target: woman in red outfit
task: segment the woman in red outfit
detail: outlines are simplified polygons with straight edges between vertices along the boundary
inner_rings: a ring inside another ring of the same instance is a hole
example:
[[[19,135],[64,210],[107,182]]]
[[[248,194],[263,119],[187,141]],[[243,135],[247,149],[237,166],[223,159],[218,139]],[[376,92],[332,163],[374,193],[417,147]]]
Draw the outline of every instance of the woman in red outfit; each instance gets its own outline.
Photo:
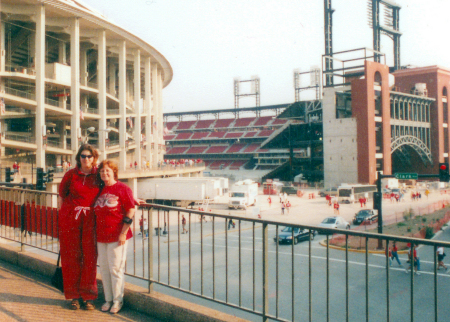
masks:
[[[59,235],[65,297],[72,300],[70,306],[72,310],[80,309],[80,298],[86,310],[94,310],[93,300],[97,298],[98,293],[96,279],[97,250],[95,232],[95,216],[91,208],[100,190],[100,182],[97,177],[97,169],[96,165],[98,157],[98,151],[89,144],[82,144],[76,156],[77,166],[66,172],[60,184],[59,195],[61,199],[61,205],[59,223],[60,230]]]

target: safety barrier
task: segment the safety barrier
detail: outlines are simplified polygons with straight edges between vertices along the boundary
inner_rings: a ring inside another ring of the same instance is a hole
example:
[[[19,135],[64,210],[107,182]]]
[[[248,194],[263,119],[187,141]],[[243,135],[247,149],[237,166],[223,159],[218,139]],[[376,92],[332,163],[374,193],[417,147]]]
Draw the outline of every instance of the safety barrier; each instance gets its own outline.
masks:
[[[365,316],[366,320],[418,321],[443,319],[450,314],[450,309],[446,302],[447,292],[450,282],[447,274],[439,272],[435,254],[438,246],[450,247],[450,243],[414,238],[383,235],[357,231],[320,228],[320,232],[324,233],[322,247],[313,244],[318,227],[226,215],[209,212],[150,204],[140,206],[132,226],[135,233],[127,259],[126,274],[147,282],[149,291],[159,285],[236,309],[236,316],[241,311],[260,317],[264,321],[273,320],[278,321],[355,320]],[[1,220],[0,237],[56,253],[58,249],[56,241],[58,217],[56,195],[18,189],[0,188],[0,212]],[[380,241],[385,250],[393,243],[421,245],[422,276],[414,275],[412,270],[405,275],[404,268],[390,267],[388,257],[371,255],[370,245]],[[138,235],[140,218],[147,218],[149,235],[144,231]],[[349,241],[356,237],[365,241],[357,253],[350,253],[356,247]],[[340,236],[341,245],[331,244],[331,235]],[[281,231],[285,226],[287,231]]]

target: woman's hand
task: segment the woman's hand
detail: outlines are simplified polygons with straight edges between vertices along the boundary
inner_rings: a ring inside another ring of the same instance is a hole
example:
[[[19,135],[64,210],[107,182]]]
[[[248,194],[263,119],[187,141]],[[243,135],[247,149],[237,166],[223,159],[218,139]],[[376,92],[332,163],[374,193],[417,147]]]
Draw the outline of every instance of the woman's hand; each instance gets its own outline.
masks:
[[[119,246],[121,246],[125,244],[126,240],[126,233],[121,233],[119,236],[119,243],[118,241]]]
[[[145,200],[137,198],[135,198],[135,204],[138,205],[145,204],[146,203]]]

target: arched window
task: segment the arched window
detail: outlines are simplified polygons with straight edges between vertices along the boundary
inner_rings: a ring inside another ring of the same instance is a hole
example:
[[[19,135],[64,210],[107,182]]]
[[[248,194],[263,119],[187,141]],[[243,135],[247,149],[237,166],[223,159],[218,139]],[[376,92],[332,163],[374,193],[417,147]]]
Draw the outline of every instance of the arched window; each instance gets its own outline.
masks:
[[[381,73],[377,71],[374,76],[374,82],[378,84],[379,85],[383,84],[382,83],[382,78]]]

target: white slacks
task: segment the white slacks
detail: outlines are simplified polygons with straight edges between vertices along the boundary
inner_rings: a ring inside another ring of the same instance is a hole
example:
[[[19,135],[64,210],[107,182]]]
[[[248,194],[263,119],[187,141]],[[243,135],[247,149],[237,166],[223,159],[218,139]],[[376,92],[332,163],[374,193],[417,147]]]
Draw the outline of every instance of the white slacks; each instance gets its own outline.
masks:
[[[123,302],[125,278],[124,277],[127,247],[128,241],[123,245],[119,247],[118,242],[106,243],[97,242],[98,252],[98,259],[102,278],[105,297],[105,301],[117,303],[118,302]]]

